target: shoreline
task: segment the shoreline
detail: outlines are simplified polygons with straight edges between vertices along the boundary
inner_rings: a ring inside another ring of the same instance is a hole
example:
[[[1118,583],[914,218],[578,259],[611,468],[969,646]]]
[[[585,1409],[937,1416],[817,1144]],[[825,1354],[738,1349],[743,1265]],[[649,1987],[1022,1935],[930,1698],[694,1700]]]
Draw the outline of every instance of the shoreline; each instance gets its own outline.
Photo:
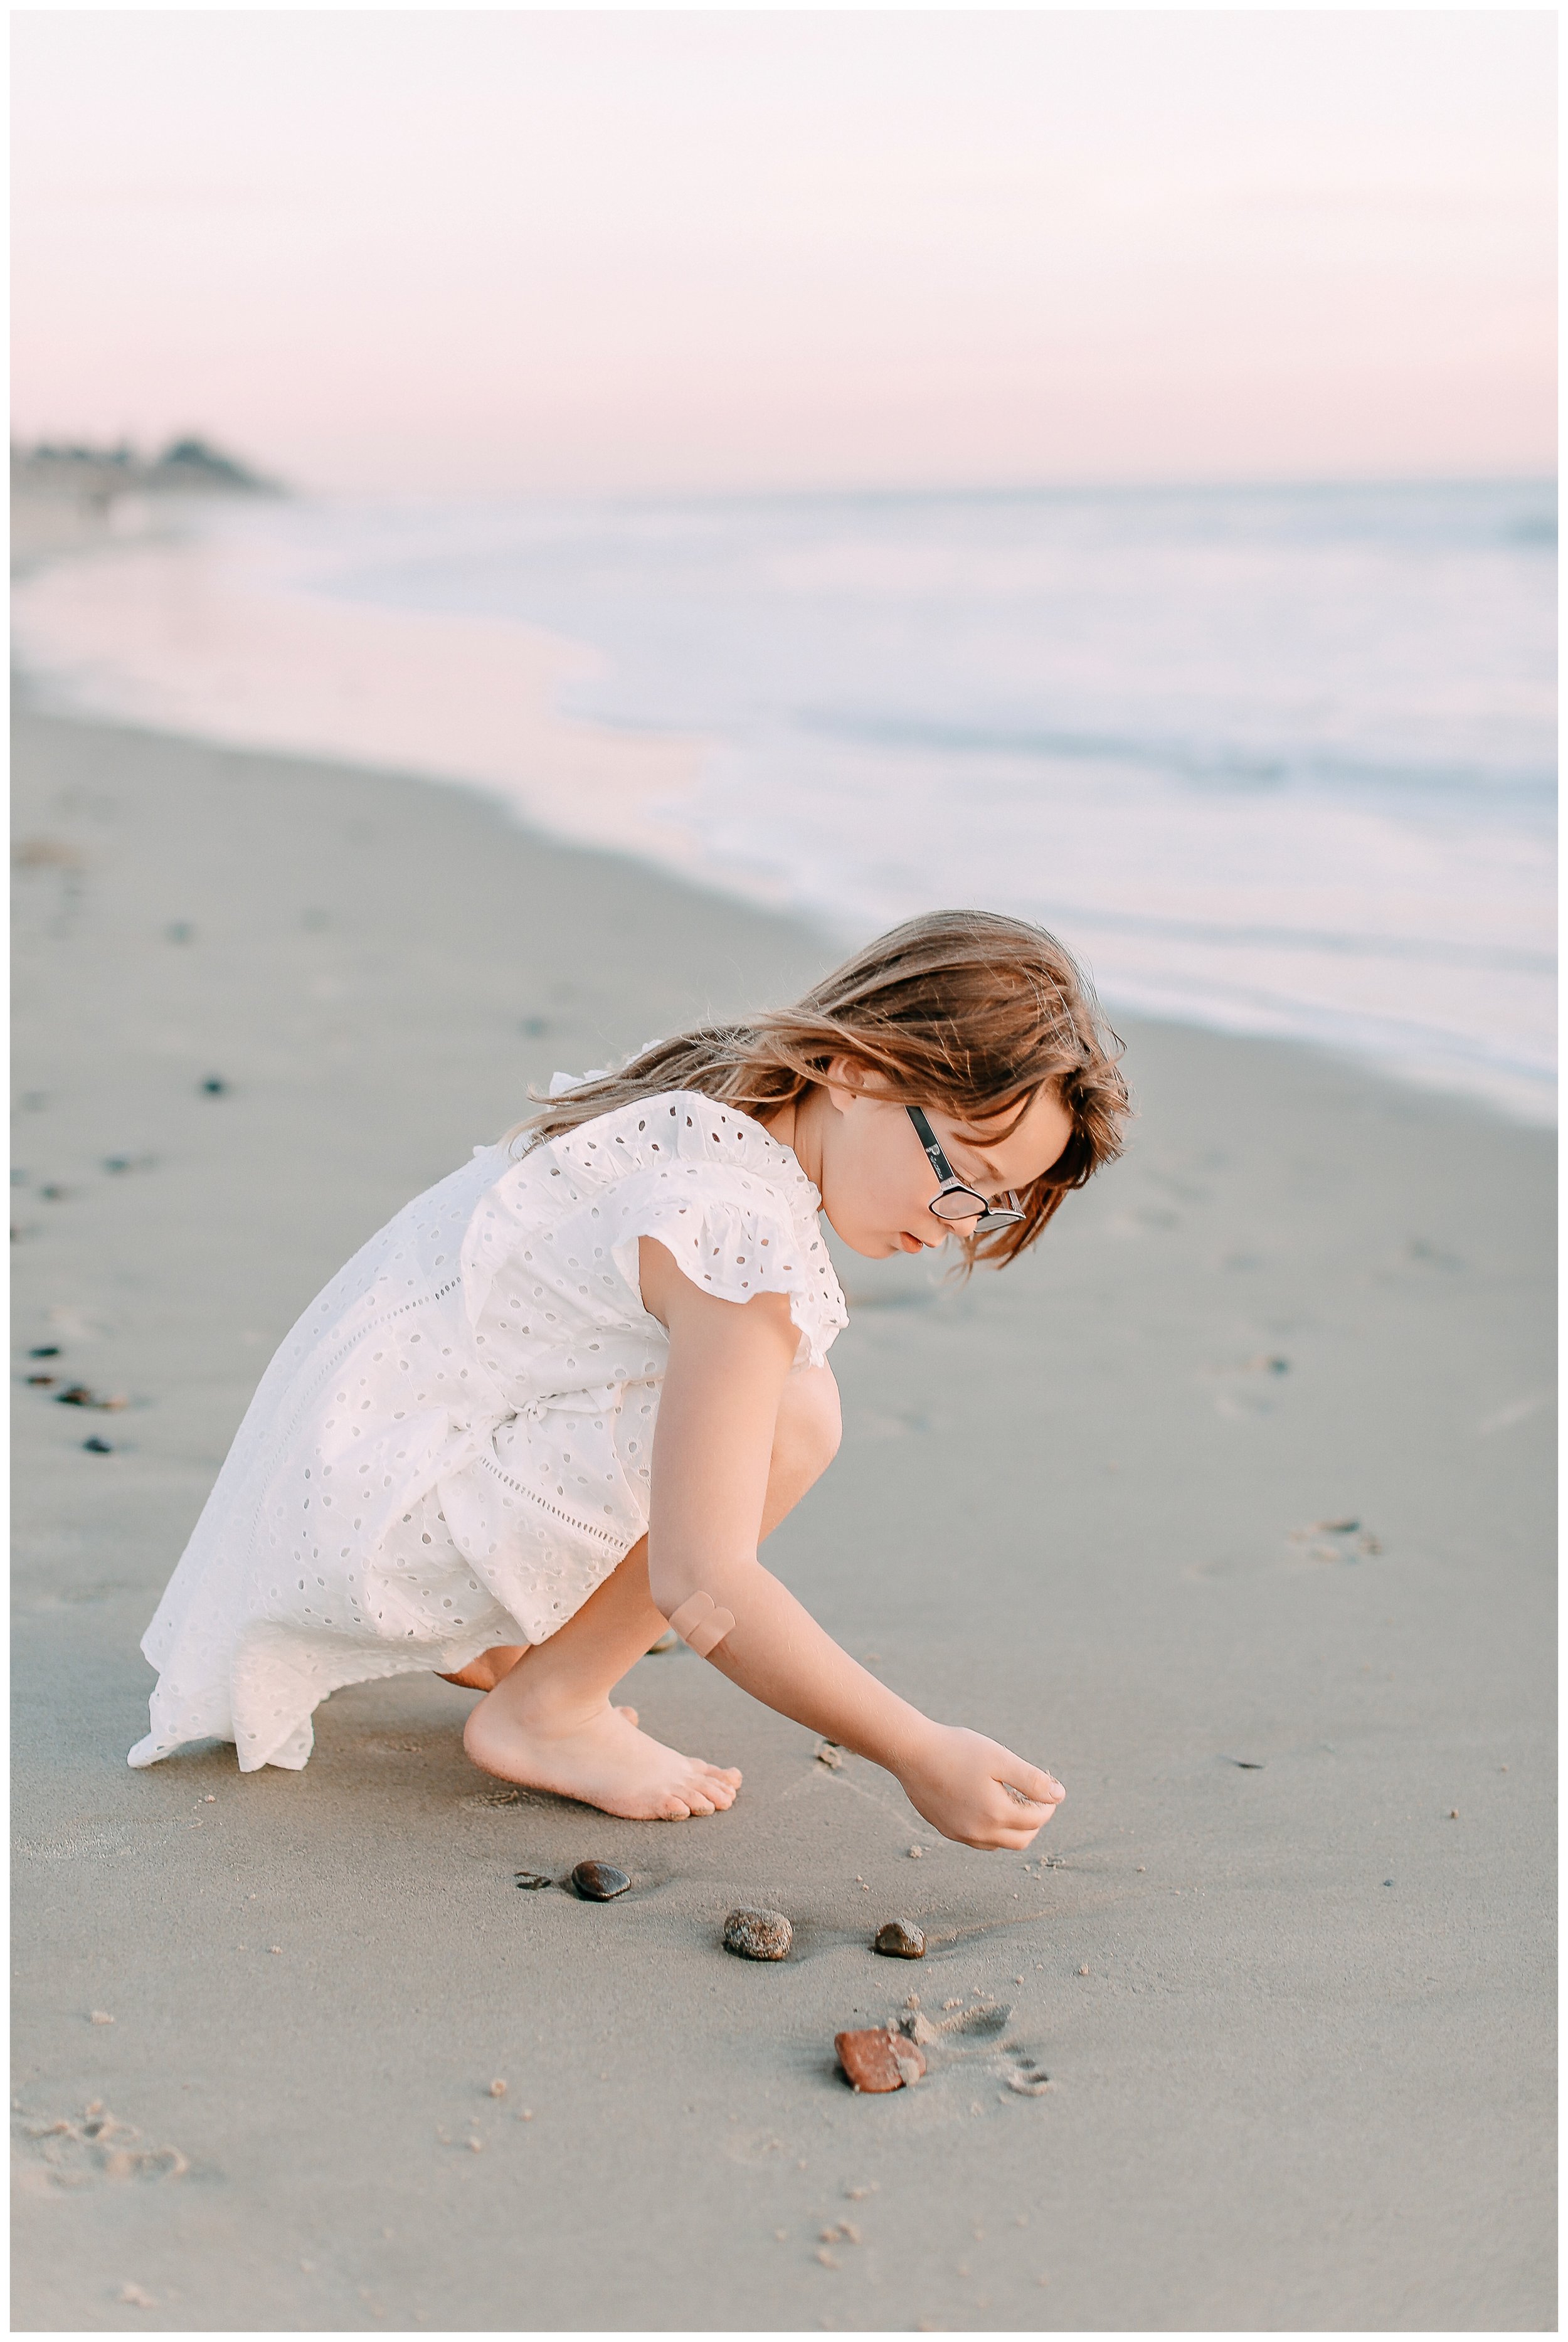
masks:
[[[568,712],[562,700],[602,659],[590,645],[518,620],[386,606],[313,591],[310,568],[322,548],[305,538],[288,554],[264,535],[269,515],[245,508],[263,537],[172,534],[169,515],[153,514],[150,532],[118,539],[106,529],[92,561],[68,555],[41,564],[17,609],[17,637],[38,701],[67,720],[128,724],[214,746],[388,771],[439,787],[481,787],[524,825],[584,846],[637,854],[654,869],[828,932],[841,950],[894,920],[837,906],[794,902],[802,874],[760,862],[714,834],[716,802],[709,777],[724,741]],[[1494,1054],[1473,1016],[1443,1031],[1451,972],[1434,961],[1436,1023],[1373,995],[1349,1025],[1311,970],[1294,970],[1295,996],[1266,953],[1253,996],[1193,997],[1193,936],[1173,931],[1148,958],[1149,938],[1134,946],[1134,969],[1105,975],[1110,934],[1094,909],[1045,920],[1069,935],[1100,972],[1109,1013],[1297,1044],[1433,1095],[1479,1098],[1498,1116],[1533,1127],[1555,1127],[1556,1086],[1543,1072],[1533,1027],[1512,1058]],[[1517,968],[1492,971],[1501,990],[1492,1030],[1505,1030],[1540,981],[1539,950],[1520,950]],[[1342,938],[1370,971],[1411,947],[1408,936]],[[47,672],[49,646],[74,645],[75,670]],[[1369,831],[1341,841],[1386,856],[1390,843]],[[1293,946],[1288,921],[1270,946],[1288,958]],[[1412,886],[1424,884],[1418,838]]]
[[[916,1264],[845,1259],[852,1325],[835,1346],[845,1448],[767,1556],[839,1640],[929,1711],[994,1732],[1064,1779],[1069,1799],[1029,1857],[982,1857],[934,1839],[874,1767],[817,1765],[811,1738],[680,1653],[642,1661],[623,1687],[657,1735],[745,1771],[734,1812],[691,1825],[630,1825],[487,1780],[461,1754],[468,1696],[431,1677],[358,1686],[325,1703],[305,1773],[242,1776],[222,1746],[131,1773],[151,1678],[136,1644],[272,1348],[369,1231],[522,1113],[524,1085],[804,985],[830,956],[808,926],[511,823],[478,792],[39,715],[15,717],[16,885],[15,1476],[18,2211],[13,2275],[22,2330],[138,2328],[144,2294],[166,2330],[801,2328],[1536,2330],[1553,2325],[1552,1136],[1302,1047],[1128,1019],[1133,1144],[1013,1273],[942,1291]],[[1011,2012],[894,2099],[854,2098],[833,2072],[834,2030],[892,2015],[911,1990]],[[795,1956],[758,1968],[718,1947],[724,1912],[747,1901],[790,1913]],[[604,1909],[511,1886],[591,1856],[621,1863],[634,1891]],[[130,1404],[88,1416],[25,1382],[50,1345],[61,1372]],[[918,1967],[874,1957],[870,1926],[896,1915],[926,1927],[934,1947]],[[667,2217],[673,2155],[705,2204],[700,2267]],[[136,2185],[85,2128],[108,2108]],[[1044,2095],[1014,2088],[1026,2056],[1051,2074]]]

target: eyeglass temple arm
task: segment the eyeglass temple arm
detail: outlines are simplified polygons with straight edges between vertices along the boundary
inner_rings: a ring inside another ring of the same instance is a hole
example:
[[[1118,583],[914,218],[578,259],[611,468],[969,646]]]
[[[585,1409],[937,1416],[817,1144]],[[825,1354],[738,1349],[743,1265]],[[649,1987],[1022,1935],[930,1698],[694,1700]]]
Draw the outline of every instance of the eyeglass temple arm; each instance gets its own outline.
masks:
[[[954,1181],[956,1176],[948,1162],[923,1110],[910,1106],[907,1110],[926,1154],[939,1177],[945,1182]]]

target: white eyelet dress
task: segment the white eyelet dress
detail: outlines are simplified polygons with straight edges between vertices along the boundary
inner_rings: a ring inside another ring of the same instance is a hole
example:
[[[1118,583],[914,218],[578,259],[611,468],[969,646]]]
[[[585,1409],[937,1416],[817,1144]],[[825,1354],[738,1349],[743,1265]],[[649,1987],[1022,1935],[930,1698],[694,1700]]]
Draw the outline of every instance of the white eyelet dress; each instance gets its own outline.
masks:
[[[543,1642],[573,1615],[647,1529],[651,1446],[669,1342],[641,1302],[637,1238],[656,1236],[701,1288],[739,1304],[766,1291],[786,1294],[800,1338],[794,1369],[821,1364],[847,1316],[817,1217],[821,1198],[791,1154],[751,1117],[689,1091],[640,1100],[517,1157],[503,1144],[475,1149],[473,1160],[410,1204],[363,1248],[301,1317],[265,1373],[141,1647],[161,1676],[150,1700],[152,1728],[128,1759],[144,1767],[199,1737],[235,1740],[241,1770],[304,1767],[313,1745],[312,1711],[334,1688],[405,1671],[454,1671],[494,1644]]]

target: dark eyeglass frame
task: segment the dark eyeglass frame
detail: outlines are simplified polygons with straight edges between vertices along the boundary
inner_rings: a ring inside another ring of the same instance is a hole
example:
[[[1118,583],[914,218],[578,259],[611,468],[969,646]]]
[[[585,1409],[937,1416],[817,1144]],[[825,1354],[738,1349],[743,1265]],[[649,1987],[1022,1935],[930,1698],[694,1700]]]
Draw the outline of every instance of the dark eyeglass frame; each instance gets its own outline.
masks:
[[[972,1234],[980,1235],[1022,1223],[1026,1216],[1014,1191],[1006,1191],[1006,1206],[995,1206],[954,1172],[923,1110],[912,1105],[906,1108],[924,1150],[942,1183],[927,1207],[944,1222],[956,1222],[977,1215]],[[944,1202],[963,1198],[966,1207],[956,1211],[941,1209]]]

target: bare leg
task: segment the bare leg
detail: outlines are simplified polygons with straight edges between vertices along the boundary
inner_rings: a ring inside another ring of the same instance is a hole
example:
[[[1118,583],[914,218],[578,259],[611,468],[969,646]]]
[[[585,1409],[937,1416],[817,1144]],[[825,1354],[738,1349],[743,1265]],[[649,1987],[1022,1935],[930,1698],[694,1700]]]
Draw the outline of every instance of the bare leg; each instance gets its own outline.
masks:
[[[725,1809],[733,1803],[742,1775],[670,1750],[636,1728],[635,1713],[611,1707],[607,1694],[666,1627],[648,1592],[646,1538],[643,1538],[579,1610],[546,1643],[525,1649],[471,1713],[464,1736],[474,1762],[504,1778],[552,1790],[629,1818],[684,1818]],[[830,1372],[824,1367],[794,1378],[781,1409],[761,1533],[767,1536],[819,1476],[837,1445],[837,1395]]]

